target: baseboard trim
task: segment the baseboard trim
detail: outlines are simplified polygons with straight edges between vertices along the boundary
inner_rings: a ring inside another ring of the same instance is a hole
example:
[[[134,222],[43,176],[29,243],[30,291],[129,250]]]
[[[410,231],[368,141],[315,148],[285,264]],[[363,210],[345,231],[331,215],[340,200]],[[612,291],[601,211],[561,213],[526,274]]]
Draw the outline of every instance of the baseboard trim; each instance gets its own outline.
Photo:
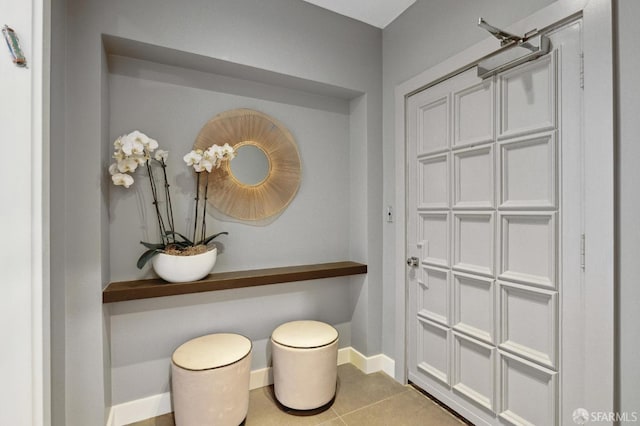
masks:
[[[349,358],[349,362],[357,367],[366,374],[382,371],[391,377],[395,377],[395,361],[389,357],[383,354],[380,354],[368,357],[351,347],[349,347]]]
[[[168,413],[172,411],[171,396],[168,392],[112,406],[110,410],[106,426],[122,426]],[[381,371],[394,378],[395,361],[382,353],[377,355],[367,357],[351,347],[338,349],[338,365],[351,363],[362,371],[367,374]],[[255,389],[273,384],[273,376],[271,367],[254,370],[250,372],[250,390]]]
[[[170,393],[168,392],[116,405],[111,408],[109,419],[107,426],[122,426],[171,412],[172,410]]]
[[[250,383],[249,387],[251,391],[252,390],[263,387],[271,385],[273,382],[273,373],[271,367],[261,369],[255,370],[250,371]]]

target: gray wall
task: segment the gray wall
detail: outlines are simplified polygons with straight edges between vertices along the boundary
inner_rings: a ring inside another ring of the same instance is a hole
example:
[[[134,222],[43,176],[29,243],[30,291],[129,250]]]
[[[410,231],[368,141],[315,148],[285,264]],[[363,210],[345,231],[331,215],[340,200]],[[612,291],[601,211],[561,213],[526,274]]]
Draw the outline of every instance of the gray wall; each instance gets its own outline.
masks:
[[[227,110],[244,107],[262,111],[284,123],[296,139],[302,162],[302,182],[296,198],[280,217],[266,227],[208,219],[208,233],[228,231],[229,235],[218,239],[221,250],[214,270],[219,272],[257,268],[338,261],[350,258],[349,228],[350,196],[350,130],[348,101],[334,102],[334,111],[303,107],[304,92],[285,100],[280,93],[277,102],[269,100],[269,93],[261,93],[254,88],[255,97],[233,95],[235,88],[241,91],[245,81],[125,58],[111,58],[111,75],[109,79],[110,140],[138,128],[159,141],[161,148],[170,151],[168,163],[174,214],[178,231],[189,235],[193,220],[195,178],[181,158],[190,150],[202,125],[214,115]],[[249,289],[141,302],[124,302],[112,306],[110,320],[113,405],[168,391],[168,370],[172,351],[189,338],[213,332],[238,332],[251,338],[254,344],[252,370],[269,366],[268,339],[272,330],[282,322],[301,318],[318,319],[338,325],[341,332],[340,347],[350,346],[350,324],[353,311],[348,278],[343,278],[262,289]],[[110,272],[112,281],[152,277],[153,273],[149,265],[141,271],[136,268],[135,261],[142,251],[139,241],[160,241],[145,174],[137,171],[132,188],[109,186]],[[139,108],[141,102],[154,108]]]
[[[640,15],[640,2],[633,0],[619,0],[617,4],[618,34],[618,82],[619,86],[618,101],[619,115],[618,120],[619,130],[618,161],[617,173],[618,183],[618,244],[617,261],[619,290],[618,295],[618,336],[619,346],[618,359],[619,365],[618,369],[620,412],[640,412],[640,370],[638,366],[638,354],[640,350],[640,334],[637,329],[640,322],[640,287],[637,280],[640,275],[640,264],[637,259],[640,252],[640,233],[637,220],[640,216],[640,191],[638,187],[640,180],[640,170],[637,163],[640,159],[640,122],[637,118],[640,114],[640,80],[637,73],[640,68],[640,57],[637,43],[640,38],[640,29],[637,24],[637,20]]]
[[[381,293],[380,195],[381,142],[381,31],[297,0],[259,0],[129,1],[67,0],[66,89],[55,102],[67,104],[62,118],[64,129],[52,143],[58,145],[65,155],[52,156],[52,170],[65,170],[59,194],[65,202],[55,226],[65,238],[58,238],[51,250],[62,250],[63,271],[54,278],[55,297],[64,300],[64,332],[57,336],[65,342],[66,425],[103,424],[109,404],[166,391],[167,374],[147,385],[134,380],[165,368],[170,349],[189,337],[216,329],[233,327],[258,340],[257,350],[263,363],[268,359],[264,339],[279,320],[307,317],[322,319],[337,324],[345,341],[351,342],[366,354],[380,353]],[[316,172],[326,143],[349,155],[325,162],[323,171],[332,181],[322,183],[306,174],[297,200],[271,227],[256,228],[230,223],[225,255],[220,256],[221,268],[269,266],[324,261],[343,256],[370,264],[368,277],[291,284],[195,297],[184,296],[145,302],[125,302],[103,309],[101,290],[112,279],[138,274],[117,250],[136,251],[127,241],[114,241],[115,213],[109,199],[111,188],[104,171],[108,163],[113,135],[144,124],[126,121],[137,118],[159,128],[159,135],[152,129],[144,129],[162,141],[161,133],[187,139],[186,126],[200,129],[200,119],[221,111],[200,111],[201,117],[187,117],[183,128],[169,129],[159,118],[168,112],[154,102],[143,103],[139,115],[128,117],[114,113],[118,102],[131,98],[122,91],[131,87],[144,96],[152,93],[165,96],[193,94],[200,101],[222,108],[238,105],[265,110],[289,125],[288,116],[302,121],[304,125],[291,124],[298,139],[311,138],[301,148],[304,173]],[[344,93],[361,93],[338,112],[330,110],[336,101],[310,101],[316,108],[284,99],[273,100],[198,88],[124,75],[108,75],[106,58],[102,46],[102,34],[162,46],[196,56],[231,62],[308,81],[347,89]],[[317,207],[323,217],[305,217],[310,228],[317,219],[321,225],[307,236],[290,234],[301,230],[300,218],[294,214],[306,215]],[[246,244],[255,232],[259,244],[253,259],[241,256],[235,243]],[[340,215],[332,218],[322,197],[339,204]],[[342,176],[347,179],[336,193],[332,193]],[[352,118],[354,102],[360,104],[356,118]],[[266,300],[271,308],[262,320]],[[152,343],[152,351],[136,342]],[[141,376],[126,378],[133,370]],[[351,339],[352,327],[359,339]],[[165,333],[168,324],[178,324]],[[306,157],[318,155],[318,162]]]
[[[185,75],[180,68],[130,61],[126,66],[121,59],[117,71],[124,67],[134,68],[125,71],[128,75],[112,74],[109,81],[110,109],[110,141],[137,128],[157,140],[161,148],[169,151],[168,167],[176,230],[190,236],[193,229],[195,178],[181,157],[191,150],[200,128],[217,113],[237,108],[249,108],[266,113],[286,125],[296,140],[302,163],[301,186],[291,205],[272,223],[266,226],[252,226],[240,223],[222,222],[209,217],[207,226],[208,234],[227,230],[231,235],[219,237],[216,241],[223,246],[215,267],[218,272],[290,265],[292,261],[300,264],[339,261],[349,258],[349,224],[350,198],[348,101],[343,101],[345,112],[326,111],[252,97],[222,93],[217,89],[217,77],[206,73],[196,73],[203,79],[212,82],[208,90],[194,87],[186,77],[178,85],[129,75],[143,74],[149,67],[165,71],[165,80]],[[159,241],[156,218],[153,212],[146,174],[141,171],[134,174],[135,184],[129,189],[110,185],[110,265],[111,281],[152,277],[153,273],[150,264],[140,272],[134,263],[143,250],[138,241]],[[226,78],[222,83],[226,92],[245,83],[241,80]],[[141,103],[155,107],[139,108]]]
[[[495,26],[503,28],[554,2],[551,0],[524,0],[508,1],[486,0],[418,0],[413,5],[383,30],[383,171],[384,175],[383,196],[383,205],[393,205],[395,201],[395,114],[394,91],[397,85],[488,37],[488,33],[476,26],[479,15]],[[395,319],[395,286],[404,284],[395,282],[395,224],[385,223],[383,227],[383,283],[383,326],[382,343],[384,353],[393,358],[395,341],[394,335]]]

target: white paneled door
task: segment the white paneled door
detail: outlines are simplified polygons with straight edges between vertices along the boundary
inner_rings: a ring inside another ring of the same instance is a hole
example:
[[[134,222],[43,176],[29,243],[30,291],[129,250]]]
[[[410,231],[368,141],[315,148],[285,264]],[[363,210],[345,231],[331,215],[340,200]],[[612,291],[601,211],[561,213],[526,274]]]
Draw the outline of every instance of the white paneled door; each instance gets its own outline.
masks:
[[[408,186],[407,254],[415,259],[408,273],[408,379],[477,424],[550,425],[564,424],[580,394],[581,307],[582,271],[580,262],[582,207],[581,73],[581,21],[577,21],[549,34],[553,48],[549,54],[481,81],[473,68],[407,98],[407,154]]]

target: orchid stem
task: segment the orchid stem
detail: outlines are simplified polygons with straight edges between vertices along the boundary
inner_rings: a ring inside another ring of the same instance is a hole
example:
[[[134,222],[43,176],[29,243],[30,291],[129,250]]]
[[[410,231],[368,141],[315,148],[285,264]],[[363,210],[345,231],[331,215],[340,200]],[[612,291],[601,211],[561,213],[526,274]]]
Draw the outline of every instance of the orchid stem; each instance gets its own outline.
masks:
[[[198,215],[199,195],[200,187],[200,176],[201,172],[197,172],[196,191],[196,195],[195,202],[196,200],[195,208],[194,227],[193,238],[193,242],[195,245],[197,233]]]
[[[158,204],[157,189],[154,178],[152,168],[149,161],[147,161],[146,165],[149,177],[150,185],[153,198],[153,202],[156,212],[161,237],[163,244],[167,244],[168,240],[166,234],[166,229],[161,215],[159,206]]]
[[[170,194],[170,186],[168,182],[166,170],[167,165],[163,159],[161,162],[163,172],[165,187],[165,193],[167,216],[168,225],[171,232],[171,237],[174,243],[176,242],[174,222],[171,199]]]
[[[201,237],[201,241],[204,242],[206,235],[206,214],[208,195],[209,174],[207,174],[207,179],[205,184],[204,195],[203,211],[202,224]]]

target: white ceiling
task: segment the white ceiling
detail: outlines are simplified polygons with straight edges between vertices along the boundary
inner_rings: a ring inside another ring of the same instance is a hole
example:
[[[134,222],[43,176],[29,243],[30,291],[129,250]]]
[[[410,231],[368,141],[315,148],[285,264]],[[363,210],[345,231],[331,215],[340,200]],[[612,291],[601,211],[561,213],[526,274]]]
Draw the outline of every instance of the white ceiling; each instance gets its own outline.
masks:
[[[302,0],[307,2],[332,11],[338,13],[383,29],[417,0]]]

